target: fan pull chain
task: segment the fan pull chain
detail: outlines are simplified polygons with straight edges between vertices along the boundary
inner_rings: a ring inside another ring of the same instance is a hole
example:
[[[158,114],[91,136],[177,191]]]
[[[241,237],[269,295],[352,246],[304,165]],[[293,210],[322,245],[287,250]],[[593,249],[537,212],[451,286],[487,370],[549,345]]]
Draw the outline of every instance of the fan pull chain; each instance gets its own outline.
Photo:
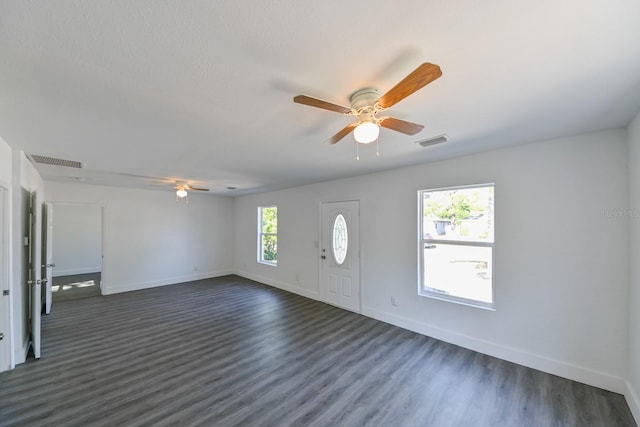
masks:
[[[379,148],[379,138],[377,138],[376,141],[376,156],[379,157],[380,157]]]
[[[359,145],[360,145],[356,140],[356,160],[359,161]]]

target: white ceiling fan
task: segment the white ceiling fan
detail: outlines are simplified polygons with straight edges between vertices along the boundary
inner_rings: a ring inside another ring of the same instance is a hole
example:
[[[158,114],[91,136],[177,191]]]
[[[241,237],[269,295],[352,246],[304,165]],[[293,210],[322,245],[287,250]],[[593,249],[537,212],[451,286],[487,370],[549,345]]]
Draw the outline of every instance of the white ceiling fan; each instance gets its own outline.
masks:
[[[330,144],[336,143],[353,131],[355,140],[359,143],[368,144],[378,139],[380,126],[409,135],[414,135],[422,130],[425,126],[388,116],[378,117],[379,113],[386,110],[440,77],[442,72],[439,66],[431,63],[423,63],[384,95],[377,88],[362,88],[350,96],[351,107],[346,107],[306,95],[299,95],[293,98],[294,102],[328,110],[356,117],[357,121],[348,125],[330,138],[326,142]]]

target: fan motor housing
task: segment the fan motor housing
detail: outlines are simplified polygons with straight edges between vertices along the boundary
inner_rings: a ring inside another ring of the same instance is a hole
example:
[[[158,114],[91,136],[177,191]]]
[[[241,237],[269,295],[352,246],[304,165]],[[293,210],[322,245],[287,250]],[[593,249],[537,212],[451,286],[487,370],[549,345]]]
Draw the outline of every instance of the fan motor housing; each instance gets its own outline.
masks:
[[[350,98],[351,107],[356,110],[359,110],[366,107],[373,107],[382,94],[378,89],[370,87],[359,90],[353,93]]]

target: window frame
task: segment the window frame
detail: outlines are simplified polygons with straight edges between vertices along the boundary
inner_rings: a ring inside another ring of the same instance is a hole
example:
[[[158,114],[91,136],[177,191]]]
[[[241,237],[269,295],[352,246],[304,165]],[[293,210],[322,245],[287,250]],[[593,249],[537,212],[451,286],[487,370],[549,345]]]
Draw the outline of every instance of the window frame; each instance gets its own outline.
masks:
[[[277,233],[278,222],[278,218],[277,205],[267,205],[263,206],[258,206],[257,243],[257,262],[261,264],[277,267],[277,260],[278,256],[277,245],[278,231]],[[275,207],[276,213],[276,233],[263,232],[263,211],[266,209],[271,209]],[[264,245],[263,247],[264,237],[273,236],[276,240],[276,260],[268,260],[264,259]]]
[[[476,184],[434,188],[418,190],[417,194],[418,202],[418,295],[424,297],[494,311],[496,303],[495,298],[495,285],[493,274],[495,263],[495,209],[492,216],[493,224],[493,241],[473,241],[446,239],[425,239],[424,222],[424,194],[430,192],[492,187],[494,192],[494,207],[495,205],[495,183],[483,183],[481,184]],[[479,300],[451,295],[429,290],[424,282],[425,275],[424,252],[426,244],[435,244],[452,245],[472,247],[486,247],[491,248],[491,258],[490,258],[492,274],[491,281],[491,303]]]

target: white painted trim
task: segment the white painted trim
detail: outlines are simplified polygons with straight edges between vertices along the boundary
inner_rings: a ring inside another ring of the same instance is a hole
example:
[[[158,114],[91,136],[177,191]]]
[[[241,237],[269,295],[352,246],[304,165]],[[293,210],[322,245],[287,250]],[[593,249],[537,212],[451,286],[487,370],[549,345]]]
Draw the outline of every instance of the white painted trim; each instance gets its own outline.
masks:
[[[621,394],[625,393],[625,380],[605,373],[518,349],[479,339],[417,321],[390,313],[379,311],[369,307],[363,307],[362,314],[366,316],[459,346],[548,373]]]
[[[317,291],[312,291],[289,283],[283,282],[257,275],[245,272],[236,272],[232,273],[247,279],[255,281],[289,292],[309,298],[315,300],[319,300],[319,295]]]
[[[638,395],[634,390],[630,383],[626,381],[626,389],[624,393],[627,403],[635,419],[636,423],[640,425],[640,399]]]
[[[0,253],[2,257],[0,260],[0,291],[11,290],[11,283],[12,279],[11,274],[12,268],[11,225],[11,185],[0,179],[0,187],[2,190],[2,198],[0,198],[0,204],[2,204],[3,210],[2,223],[0,223],[3,239],[0,243],[2,246]],[[3,332],[5,341],[9,343],[8,355],[9,359],[7,365],[0,367],[0,372],[13,369],[15,366],[14,343],[13,338],[13,311],[12,296],[0,296],[2,300],[0,303],[6,307],[6,313],[3,314],[3,323],[6,322],[6,328]]]
[[[51,275],[54,277],[66,276],[82,274],[87,274],[101,272],[102,266],[98,265],[98,266],[80,268],[63,270],[56,271]]]
[[[220,270],[218,271],[173,277],[164,279],[145,282],[129,283],[122,284],[115,286],[110,286],[103,281],[102,288],[102,294],[107,295],[156,287],[179,284],[187,282],[223,276],[233,274],[232,270]]]

